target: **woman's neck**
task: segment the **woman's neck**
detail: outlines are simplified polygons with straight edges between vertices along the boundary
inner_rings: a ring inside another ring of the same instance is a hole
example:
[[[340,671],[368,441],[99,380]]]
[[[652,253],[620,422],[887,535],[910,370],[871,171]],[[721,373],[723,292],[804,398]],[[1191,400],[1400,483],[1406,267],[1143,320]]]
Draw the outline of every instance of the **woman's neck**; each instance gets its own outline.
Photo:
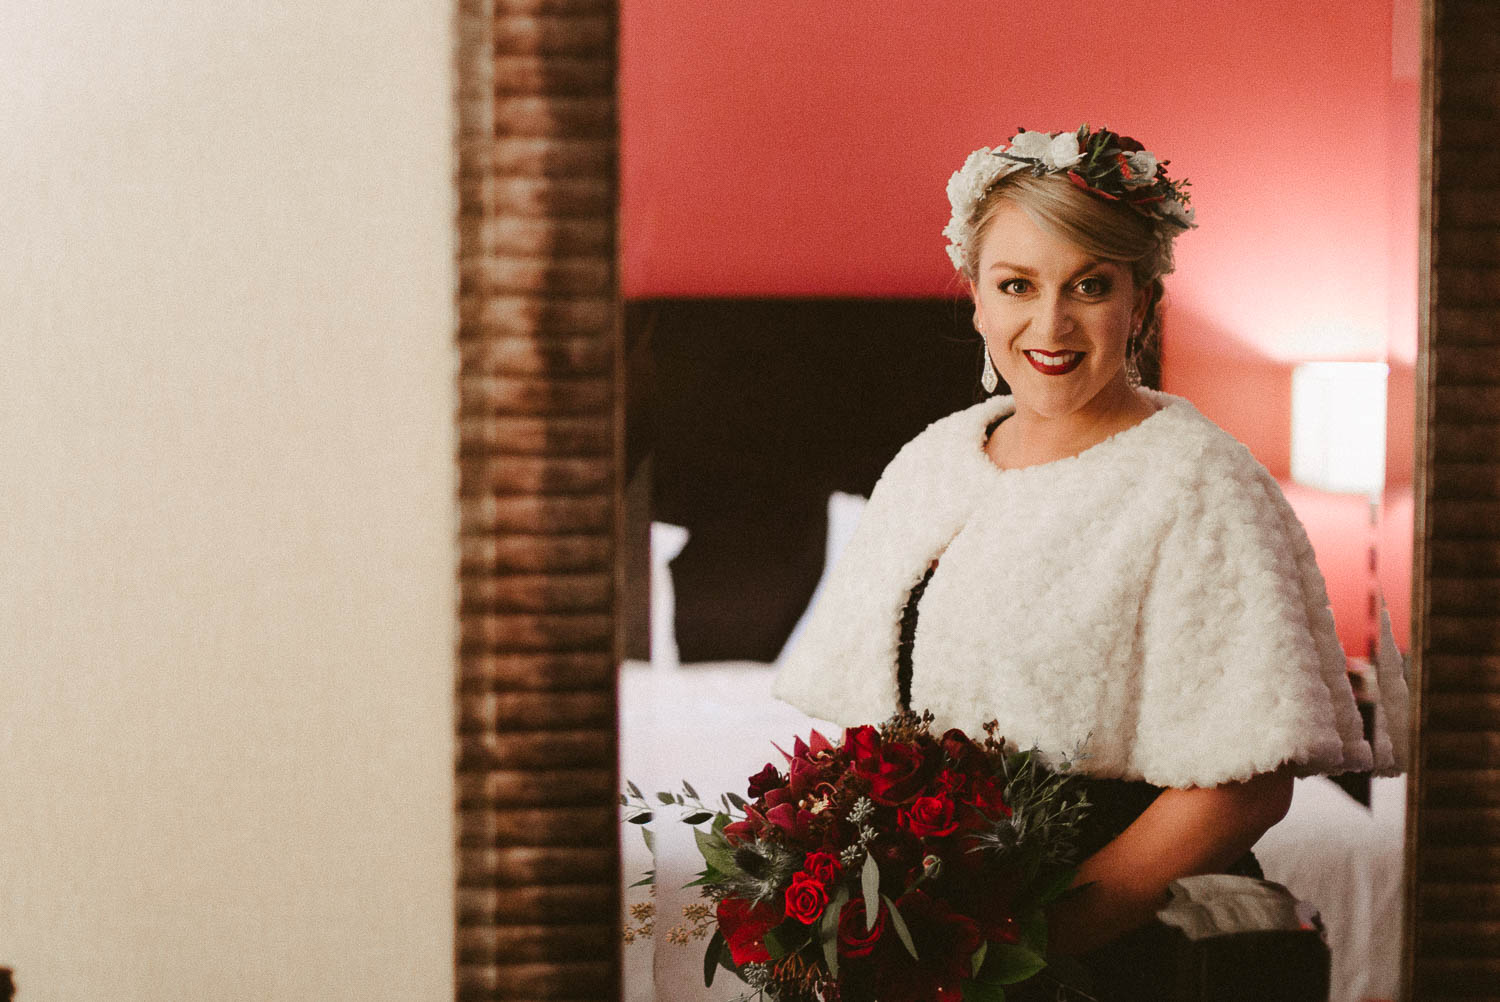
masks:
[[[1127,386],[1121,386],[1121,392],[1112,399],[1068,414],[1054,417],[1039,414],[1018,404],[1015,412],[999,424],[986,443],[985,450],[991,461],[1003,469],[1015,469],[1047,463],[1074,456],[1143,421],[1159,408],[1150,399]]]

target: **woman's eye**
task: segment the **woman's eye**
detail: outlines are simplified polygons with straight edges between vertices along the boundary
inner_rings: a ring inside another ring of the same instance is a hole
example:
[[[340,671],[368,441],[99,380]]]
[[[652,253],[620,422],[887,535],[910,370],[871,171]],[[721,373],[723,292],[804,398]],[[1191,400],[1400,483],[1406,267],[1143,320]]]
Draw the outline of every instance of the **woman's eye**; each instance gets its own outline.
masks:
[[[1029,290],[1029,284],[1027,280],[1019,278],[1014,278],[999,283],[999,289],[1003,292],[1011,294],[1022,294]]]
[[[1106,280],[1096,277],[1088,277],[1078,283],[1077,287],[1080,292],[1088,296],[1101,296],[1109,292],[1109,284]]]

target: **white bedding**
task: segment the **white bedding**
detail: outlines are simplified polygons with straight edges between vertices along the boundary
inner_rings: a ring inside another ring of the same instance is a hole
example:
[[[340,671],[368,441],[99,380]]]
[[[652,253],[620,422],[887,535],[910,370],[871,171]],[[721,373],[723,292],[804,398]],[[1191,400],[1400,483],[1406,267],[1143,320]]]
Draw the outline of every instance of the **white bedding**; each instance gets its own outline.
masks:
[[[1334,1002],[1358,1002],[1366,998],[1394,998],[1399,969],[1401,880],[1405,779],[1376,779],[1369,812],[1324,778],[1299,779],[1291,812],[1254,847],[1269,878],[1287,885],[1294,894],[1317,905],[1325,918],[1334,957]],[[771,698],[772,667],[757,663],[728,663],[675,669],[628,661],[620,676],[621,773],[651,795],[658,790],[676,790],[685,778],[709,801],[728,789],[743,794],[746,778],[766,762],[783,763],[771,742],[787,747],[792,738],[816,726],[832,738],[841,730]],[[734,978],[722,975],[708,991],[702,985],[703,940],[682,947],[665,942],[665,933],[680,921],[681,907],[699,900],[694,889],[681,889],[702,866],[686,826],[664,817],[657,822],[657,913],[655,937],[625,946],[625,998],[631,1002],[658,999],[730,1000],[744,989]],[[629,885],[653,864],[636,826],[623,825],[624,883]],[[625,906],[649,899],[645,887],[626,889]]]

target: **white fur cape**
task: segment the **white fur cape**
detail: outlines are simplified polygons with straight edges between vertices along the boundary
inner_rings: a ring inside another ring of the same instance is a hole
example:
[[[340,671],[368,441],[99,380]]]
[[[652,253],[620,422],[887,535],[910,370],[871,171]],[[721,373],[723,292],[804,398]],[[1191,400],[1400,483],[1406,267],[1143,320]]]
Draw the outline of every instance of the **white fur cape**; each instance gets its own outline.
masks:
[[[1273,478],[1244,447],[1180,397],[1147,391],[1160,409],[1142,422],[1070,458],[1017,470],[998,469],[982,451],[988,423],[1013,411],[1012,397],[996,397],[937,421],[904,447],[887,467],[796,648],[788,654],[772,691],[812,715],[846,725],[880,722],[898,705],[896,669],[901,614],[911,591],[934,559],[942,558],[920,604],[913,651],[912,708],[934,712],[936,733],[955,725],[975,735],[992,718],[1009,744],[1038,748],[1053,761],[1084,752],[1076,767],[1092,775],[1139,779],[1161,786],[1207,786],[1244,779],[1290,762],[1300,775],[1370,769],[1391,774],[1404,768],[1407,694],[1400,654],[1386,641],[1376,671],[1378,707],[1374,745],[1365,741],[1323,582],[1305,532]]]

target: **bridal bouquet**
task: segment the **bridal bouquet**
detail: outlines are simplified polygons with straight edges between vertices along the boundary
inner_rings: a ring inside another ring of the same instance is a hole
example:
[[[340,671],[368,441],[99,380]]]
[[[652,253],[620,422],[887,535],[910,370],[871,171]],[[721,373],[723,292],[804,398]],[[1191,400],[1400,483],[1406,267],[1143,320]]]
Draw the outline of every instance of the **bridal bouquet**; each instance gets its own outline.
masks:
[[[661,805],[682,806],[706,866],[695,882],[715,906],[701,908],[703,924],[714,929],[703,961],[706,985],[720,966],[739,976],[758,996],[782,1002],[915,1002],[1004,1000],[1004,986],[1030,979],[1046,966],[1045,907],[1066,892],[1074,878],[1073,837],[1087,804],[1072,789],[1068,771],[1045,769],[1034,752],[1007,752],[992,722],[979,742],[955,728],[934,739],[929,716],[901,713],[880,725],[848,728],[837,745],[814,731],[806,742],[797,737],[784,772],[769,764],[749,778],[746,797],[725,793],[720,808],[707,808],[689,784],[650,803],[633,783],[621,800],[629,821],[645,825]]]

